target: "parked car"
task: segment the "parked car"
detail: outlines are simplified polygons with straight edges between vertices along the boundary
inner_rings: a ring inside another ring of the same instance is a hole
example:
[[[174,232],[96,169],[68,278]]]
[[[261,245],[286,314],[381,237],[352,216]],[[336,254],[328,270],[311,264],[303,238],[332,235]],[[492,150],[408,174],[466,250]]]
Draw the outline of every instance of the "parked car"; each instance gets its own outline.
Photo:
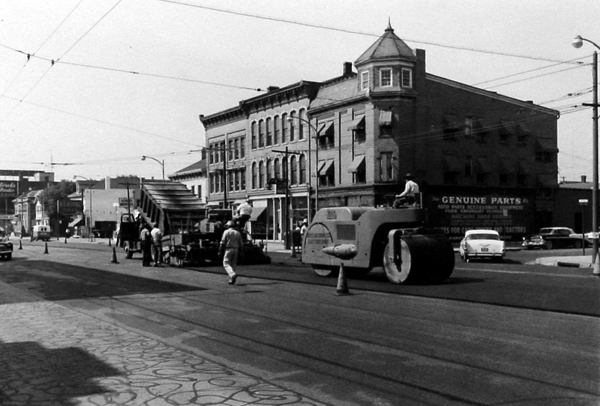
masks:
[[[467,262],[471,259],[478,258],[483,258],[490,259],[494,261],[502,261],[505,254],[505,245],[497,231],[493,230],[467,230],[459,246],[459,252],[463,261]]]
[[[12,257],[13,249],[13,245],[9,240],[9,238],[5,236],[1,236],[0,239],[0,258],[10,260]]]
[[[571,228],[565,227],[546,227],[540,229],[538,233],[524,238],[523,241],[522,246],[527,249],[536,249],[571,248],[581,248],[583,244],[590,245],[590,240],[587,238],[584,239],[582,234],[575,233]]]

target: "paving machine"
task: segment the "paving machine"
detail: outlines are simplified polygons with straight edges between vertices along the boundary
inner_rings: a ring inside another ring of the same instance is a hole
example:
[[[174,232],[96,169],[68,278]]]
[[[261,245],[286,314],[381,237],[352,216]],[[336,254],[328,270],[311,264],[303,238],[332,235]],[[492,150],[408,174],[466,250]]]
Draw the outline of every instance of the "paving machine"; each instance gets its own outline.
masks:
[[[321,276],[331,276],[336,275],[342,264],[348,276],[364,275],[379,266],[383,267],[389,280],[394,284],[415,283],[441,283],[453,273],[455,256],[452,246],[445,235],[424,227],[425,210],[417,208],[407,208],[401,209],[362,207],[335,207],[322,209],[317,212],[307,230],[302,246],[302,261],[311,265],[315,273]],[[351,252],[352,256],[344,254]]]

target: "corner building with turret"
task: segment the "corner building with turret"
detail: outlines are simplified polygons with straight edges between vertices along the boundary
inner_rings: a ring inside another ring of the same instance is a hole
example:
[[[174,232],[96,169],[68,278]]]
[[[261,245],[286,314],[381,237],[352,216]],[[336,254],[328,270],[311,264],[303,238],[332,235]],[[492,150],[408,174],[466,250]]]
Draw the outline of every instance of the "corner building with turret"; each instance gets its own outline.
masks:
[[[271,87],[266,93],[240,102],[236,107],[200,118],[206,130],[209,204],[231,207],[248,197],[255,204],[251,226],[254,237],[280,240],[304,218],[311,219],[317,209],[341,206],[391,207],[395,196],[403,190],[405,174],[411,173],[420,187],[422,203],[427,210],[431,225],[442,228],[453,240],[460,239],[466,230],[476,228],[496,228],[505,239],[517,239],[543,225],[551,224],[554,193],[557,187],[557,111],[427,73],[425,50],[409,48],[390,26],[353,64],[344,62],[342,75],[323,82],[302,81],[285,87]]]

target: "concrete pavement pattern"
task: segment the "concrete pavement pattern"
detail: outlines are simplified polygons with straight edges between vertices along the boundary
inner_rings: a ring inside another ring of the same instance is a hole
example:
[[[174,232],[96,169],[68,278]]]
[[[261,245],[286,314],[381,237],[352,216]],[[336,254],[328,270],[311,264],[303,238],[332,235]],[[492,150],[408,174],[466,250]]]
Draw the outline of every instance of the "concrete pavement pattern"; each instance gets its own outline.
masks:
[[[96,319],[52,302],[31,302],[0,305],[0,317],[2,324],[0,331],[0,406],[65,406],[86,405],[103,406],[108,405],[149,406],[224,405],[228,406],[261,405],[320,406],[324,404],[306,398],[299,394],[177,349],[155,340]]]

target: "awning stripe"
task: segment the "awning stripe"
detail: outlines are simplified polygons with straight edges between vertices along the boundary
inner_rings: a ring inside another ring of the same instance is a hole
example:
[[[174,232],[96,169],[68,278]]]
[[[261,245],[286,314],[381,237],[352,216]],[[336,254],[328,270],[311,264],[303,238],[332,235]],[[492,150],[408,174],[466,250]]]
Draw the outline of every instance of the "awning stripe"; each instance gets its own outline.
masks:
[[[324,161],[319,164],[318,175],[326,174],[331,170],[333,169],[333,160],[328,160],[330,161]]]
[[[352,172],[350,173],[357,172],[360,168],[362,166],[364,166],[365,161],[365,157],[366,156],[362,155],[360,156],[356,156],[353,161],[349,166],[348,168],[348,172]]]
[[[364,124],[365,117],[363,116],[361,116],[361,117],[354,120],[353,120],[348,128],[348,130],[353,130],[351,131],[362,129],[364,129],[365,125]]]

